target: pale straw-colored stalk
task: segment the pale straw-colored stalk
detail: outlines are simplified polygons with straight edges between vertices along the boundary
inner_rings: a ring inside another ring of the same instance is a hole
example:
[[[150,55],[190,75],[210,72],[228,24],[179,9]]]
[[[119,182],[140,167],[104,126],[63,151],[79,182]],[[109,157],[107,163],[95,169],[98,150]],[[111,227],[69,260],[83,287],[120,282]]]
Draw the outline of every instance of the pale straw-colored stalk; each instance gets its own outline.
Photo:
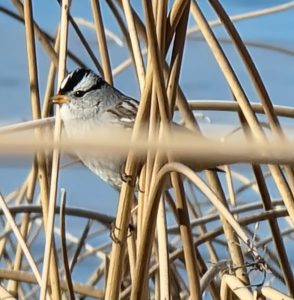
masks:
[[[294,1],[289,1],[291,2],[281,4],[268,8],[262,9],[241,14],[237,15],[230,16],[231,21],[235,22],[249,19],[267,15],[281,12],[285,10],[293,9],[294,7]],[[187,35],[189,35],[200,31],[199,26],[195,26],[190,28],[187,30]],[[220,20],[216,20],[214,21],[210,21],[209,24],[210,27],[220,26],[224,24]]]
[[[50,186],[49,203],[47,223],[45,228],[46,234],[46,241],[45,246],[43,267],[42,278],[42,283],[41,290],[40,299],[45,299],[47,291],[47,287],[48,273],[49,262],[54,256],[52,249],[53,241],[53,233],[56,199],[58,179],[59,162],[60,156],[59,149],[54,148],[53,151],[52,163],[51,176]],[[63,0],[61,6],[61,14],[60,37],[59,63],[58,68],[58,86],[59,86],[66,73],[67,36],[68,34],[68,17],[70,1],[68,0]],[[57,107],[56,111],[56,115],[54,133],[53,139],[56,143],[60,140],[61,130],[61,120],[60,116],[59,107]],[[60,291],[58,291],[58,295],[55,295],[56,299],[60,297]]]
[[[102,63],[102,67],[104,78],[107,82],[111,84],[113,83],[112,76],[110,61],[107,44],[106,40],[105,33],[101,11],[99,1],[93,0],[91,0],[91,5],[95,24],[96,28],[96,32],[99,50]]]
[[[222,276],[220,291],[220,299],[222,300],[227,299],[230,297],[230,293],[234,293],[238,298],[239,299],[243,299],[254,300],[254,298],[252,292],[250,291],[250,287],[248,287],[237,277],[233,275],[226,274]]]
[[[15,235],[23,251],[36,278],[39,285],[41,285],[41,277],[38,269],[32,255],[29,250],[14,220],[11,214],[7,205],[6,205],[4,197],[0,193],[0,204],[1,208]]]
[[[134,58],[135,60],[135,66],[137,73],[137,74],[139,81],[140,91],[143,92],[144,85],[145,81],[145,71],[143,59],[138,37],[137,30],[135,24],[133,15],[129,0],[122,0],[122,2],[127,22],[130,34],[130,38],[132,46]]]
[[[266,299],[273,300],[289,300],[293,299],[293,298],[269,286],[264,286],[262,287],[261,288],[261,293]]]
[[[41,112],[39,94],[39,90],[37,70],[36,52],[35,47],[34,25],[33,20],[32,5],[30,0],[24,1],[24,16],[26,32],[27,51],[28,59],[28,65],[30,81],[31,91],[32,113],[34,119],[39,119],[41,116]],[[39,179],[41,189],[42,197],[42,205],[44,212],[44,218],[46,219],[47,215],[48,199],[48,184],[45,157],[43,153],[39,152],[37,155],[37,163],[38,167]],[[52,295],[57,298],[59,293],[59,283],[57,267],[57,263],[54,256],[50,263],[50,269],[52,289]],[[36,136],[41,138],[41,132],[38,130],[36,130]],[[52,246],[54,247],[54,243]]]

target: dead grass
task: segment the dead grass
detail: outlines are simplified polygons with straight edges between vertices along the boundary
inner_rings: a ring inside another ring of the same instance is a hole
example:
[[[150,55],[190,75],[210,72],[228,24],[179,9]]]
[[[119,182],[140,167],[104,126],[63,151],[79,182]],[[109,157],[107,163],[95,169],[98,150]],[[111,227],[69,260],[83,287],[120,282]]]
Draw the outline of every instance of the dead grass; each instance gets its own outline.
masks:
[[[61,17],[56,36],[52,39],[34,20],[31,0],[11,0],[19,15],[1,6],[0,11],[24,23],[31,94],[32,121],[0,128],[1,155],[12,154],[35,154],[34,161],[21,187],[0,199],[2,230],[0,244],[1,274],[0,299],[46,299],[69,299],[90,297],[109,299],[220,299],[261,299],[289,299],[294,296],[293,264],[291,254],[294,214],[293,142],[289,142],[279,117],[294,118],[293,108],[273,105],[259,73],[236,29],[219,1],[209,0],[209,4],[221,21],[209,22],[196,1],[174,0],[169,6],[167,1],[142,1],[144,21],[129,0],[105,0],[124,36],[121,40],[104,28],[108,21],[103,18],[99,1],[91,0],[90,7],[93,17],[99,52],[99,59],[78,27],[87,23],[73,18],[70,13],[70,1],[63,0],[60,7]],[[131,136],[121,132],[96,132],[94,143],[91,136],[69,141],[61,135],[61,123],[58,107],[52,119],[49,98],[54,92],[55,76],[61,82],[67,70],[66,63],[69,56],[78,65],[85,65],[68,47],[68,27],[71,23],[96,68],[110,84],[113,77],[130,65],[135,69],[141,94],[139,110]],[[62,208],[56,206],[58,184],[60,151],[70,152],[78,148],[84,151],[94,151],[99,155],[106,152],[128,153],[124,173],[139,176],[139,190],[129,182],[123,182],[115,218],[90,211],[66,207],[66,192],[62,192]],[[187,101],[184,90],[178,85],[185,44],[191,32],[200,32],[224,76],[233,96],[234,101]],[[230,37],[229,41],[235,47],[259,98],[259,103],[251,103],[212,28],[222,24]],[[226,135],[216,129],[212,138],[201,130],[193,113],[198,110],[231,111],[239,117],[239,123],[236,129]],[[36,51],[36,37],[50,58],[51,62],[44,99],[40,100]],[[107,35],[114,40],[124,41],[129,51],[129,59],[113,70],[109,55]],[[288,5],[234,17],[235,21],[293,8],[292,1]],[[65,219],[77,218],[82,225],[80,237],[73,235],[66,225]],[[172,122],[175,111],[179,112],[184,125],[189,129],[189,133],[175,132]],[[86,278],[82,283],[74,282],[73,270],[83,273]],[[195,20],[197,28],[188,28],[188,16]],[[271,47],[272,51],[283,51],[291,56],[293,52]],[[60,229],[54,218],[60,213]],[[266,121],[261,123],[257,117],[261,113]],[[243,169],[234,168],[236,163],[243,163]],[[143,167],[139,169],[139,160],[143,155]],[[217,171],[214,167],[221,166],[224,173]],[[94,248],[92,239],[100,240]],[[272,193],[273,188],[279,196],[275,198]],[[204,172],[200,176],[195,170]],[[171,187],[166,189],[167,180]]]

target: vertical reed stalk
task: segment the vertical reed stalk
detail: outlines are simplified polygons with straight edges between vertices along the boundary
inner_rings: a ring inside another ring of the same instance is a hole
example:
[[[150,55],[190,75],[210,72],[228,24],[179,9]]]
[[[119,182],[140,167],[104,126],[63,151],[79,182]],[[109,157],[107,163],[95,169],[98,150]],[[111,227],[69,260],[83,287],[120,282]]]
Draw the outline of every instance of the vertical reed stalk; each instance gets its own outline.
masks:
[[[98,45],[102,63],[103,74],[106,81],[111,84],[113,83],[112,76],[110,61],[109,57],[107,44],[106,40],[104,27],[101,13],[99,1],[97,0],[91,0],[91,3],[96,30]]]
[[[117,217],[113,231],[114,236],[117,238],[118,242],[114,241],[112,244],[112,248],[110,260],[109,270],[107,278],[105,296],[105,300],[118,299],[122,272],[122,263],[125,247],[125,241],[127,234],[127,229],[129,225],[131,206],[132,206],[133,198],[135,177],[137,172],[137,158],[134,152],[132,150],[128,155],[125,170],[125,174],[130,174],[133,178],[132,182],[124,182],[122,186],[117,213]],[[145,86],[138,111],[132,135],[134,139],[138,138],[142,124],[145,119],[146,108],[148,104],[150,87],[150,80],[152,76],[152,72],[147,73]]]
[[[26,0],[24,3],[24,16],[26,32],[28,63],[31,90],[32,108],[33,118],[37,119],[41,117],[39,94],[38,78],[37,73],[37,66],[34,35],[33,16],[32,9],[31,0]],[[43,193],[43,210],[45,211],[44,218],[47,218],[46,210],[48,206],[47,181],[47,173],[46,169],[45,158],[42,153],[38,153],[37,156],[41,193]],[[52,289],[52,296],[55,296],[58,300],[59,291],[59,287],[58,270],[56,260],[51,259],[50,264],[50,274]],[[39,131],[36,131],[36,135],[40,138],[41,136]],[[54,247],[54,244],[51,245]]]
[[[26,197],[26,201],[28,204],[32,204],[36,184],[37,174],[37,166],[36,162],[34,162],[31,170],[28,177]],[[25,214],[22,219],[20,231],[22,236],[26,241],[30,223],[30,214]],[[17,246],[13,268],[13,270],[19,270],[21,266],[23,256],[23,252],[21,247],[19,243]],[[17,293],[18,283],[17,281],[9,281],[7,285],[7,290],[13,294],[14,295],[18,294]]]
[[[137,74],[139,80],[139,84],[141,93],[142,93],[144,87],[145,79],[145,71],[143,59],[139,42],[137,31],[134,20],[132,11],[129,0],[122,0],[123,7],[125,14],[129,30],[130,39],[134,57],[135,61],[135,65]]]
[[[159,271],[160,281],[159,279],[160,285],[160,299],[170,299],[170,283],[169,264],[168,245],[168,241],[166,223],[166,213],[164,201],[164,197],[161,197],[158,210],[157,217],[157,229],[158,245]]]
[[[224,24],[234,43],[236,47],[239,52],[249,74],[263,105],[264,112],[268,119],[270,127],[273,133],[278,140],[285,138],[278,119],[274,112],[272,103],[257,69],[238,33],[233,24],[227,15],[222,6],[218,1],[211,0],[209,1]],[[294,223],[294,204],[293,197],[289,197],[288,187],[288,183],[293,195],[294,189],[294,177],[292,168],[288,166],[285,166],[286,172],[288,176],[289,180],[287,184],[282,175],[275,175],[277,185],[281,187],[279,188],[284,191],[284,200],[289,212],[292,217]],[[291,280],[293,283],[293,274]],[[273,172],[276,174],[278,170]]]
[[[48,269],[48,264],[52,253],[51,249],[51,245],[53,245],[53,233],[56,199],[58,178],[59,162],[60,156],[59,151],[56,147],[53,151],[52,166],[50,187],[50,191],[49,206],[47,223],[46,230],[46,238],[43,267],[41,292],[40,299],[45,299],[47,289]],[[61,7],[60,47],[59,55],[58,76],[58,87],[65,75],[66,69],[67,40],[68,30],[68,17],[69,7],[70,3],[69,0],[63,0]],[[60,141],[61,127],[61,121],[60,116],[59,107],[57,107],[56,112],[56,118],[54,132],[54,140],[56,143]],[[60,291],[59,293],[55,299],[60,299]]]
[[[269,224],[275,246],[276,252],[278,253],[277,257],[279,261],[279,267],[282,269],[286,283],[293,298],[293,291],[294,293],[293,286],[294,282],[293,278],[293,274],[291,269],[291,265],[288,259],[287,253],[282,237],[277,220],[273,219],[269,219]],[[265,210],[269,210],[272,209],[271,200],[262,172],[261,167],[253,165],[253,169],[256,179],[257,184],[258,186]]]

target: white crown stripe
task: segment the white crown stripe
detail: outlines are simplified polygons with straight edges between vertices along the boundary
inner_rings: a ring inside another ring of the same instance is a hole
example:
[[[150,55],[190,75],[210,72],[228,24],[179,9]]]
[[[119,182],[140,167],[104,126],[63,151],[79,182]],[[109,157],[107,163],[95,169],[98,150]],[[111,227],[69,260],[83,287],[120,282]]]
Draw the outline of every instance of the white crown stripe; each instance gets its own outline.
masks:
[[[62,81],[60,87],[60,89],[63,89],[68,81],[71,76],[72,78],[72,73],[71,73],[65,77]]]

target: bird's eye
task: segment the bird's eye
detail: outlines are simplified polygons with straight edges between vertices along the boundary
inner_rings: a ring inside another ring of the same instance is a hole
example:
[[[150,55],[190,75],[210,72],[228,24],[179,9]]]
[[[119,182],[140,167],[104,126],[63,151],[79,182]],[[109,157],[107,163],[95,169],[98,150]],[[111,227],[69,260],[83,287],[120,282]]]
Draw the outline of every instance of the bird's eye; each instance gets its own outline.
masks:
[[[74,96],[78,97],[82,97],[85,93],[85,91],[79,90],[75,92],[74,95]]]

